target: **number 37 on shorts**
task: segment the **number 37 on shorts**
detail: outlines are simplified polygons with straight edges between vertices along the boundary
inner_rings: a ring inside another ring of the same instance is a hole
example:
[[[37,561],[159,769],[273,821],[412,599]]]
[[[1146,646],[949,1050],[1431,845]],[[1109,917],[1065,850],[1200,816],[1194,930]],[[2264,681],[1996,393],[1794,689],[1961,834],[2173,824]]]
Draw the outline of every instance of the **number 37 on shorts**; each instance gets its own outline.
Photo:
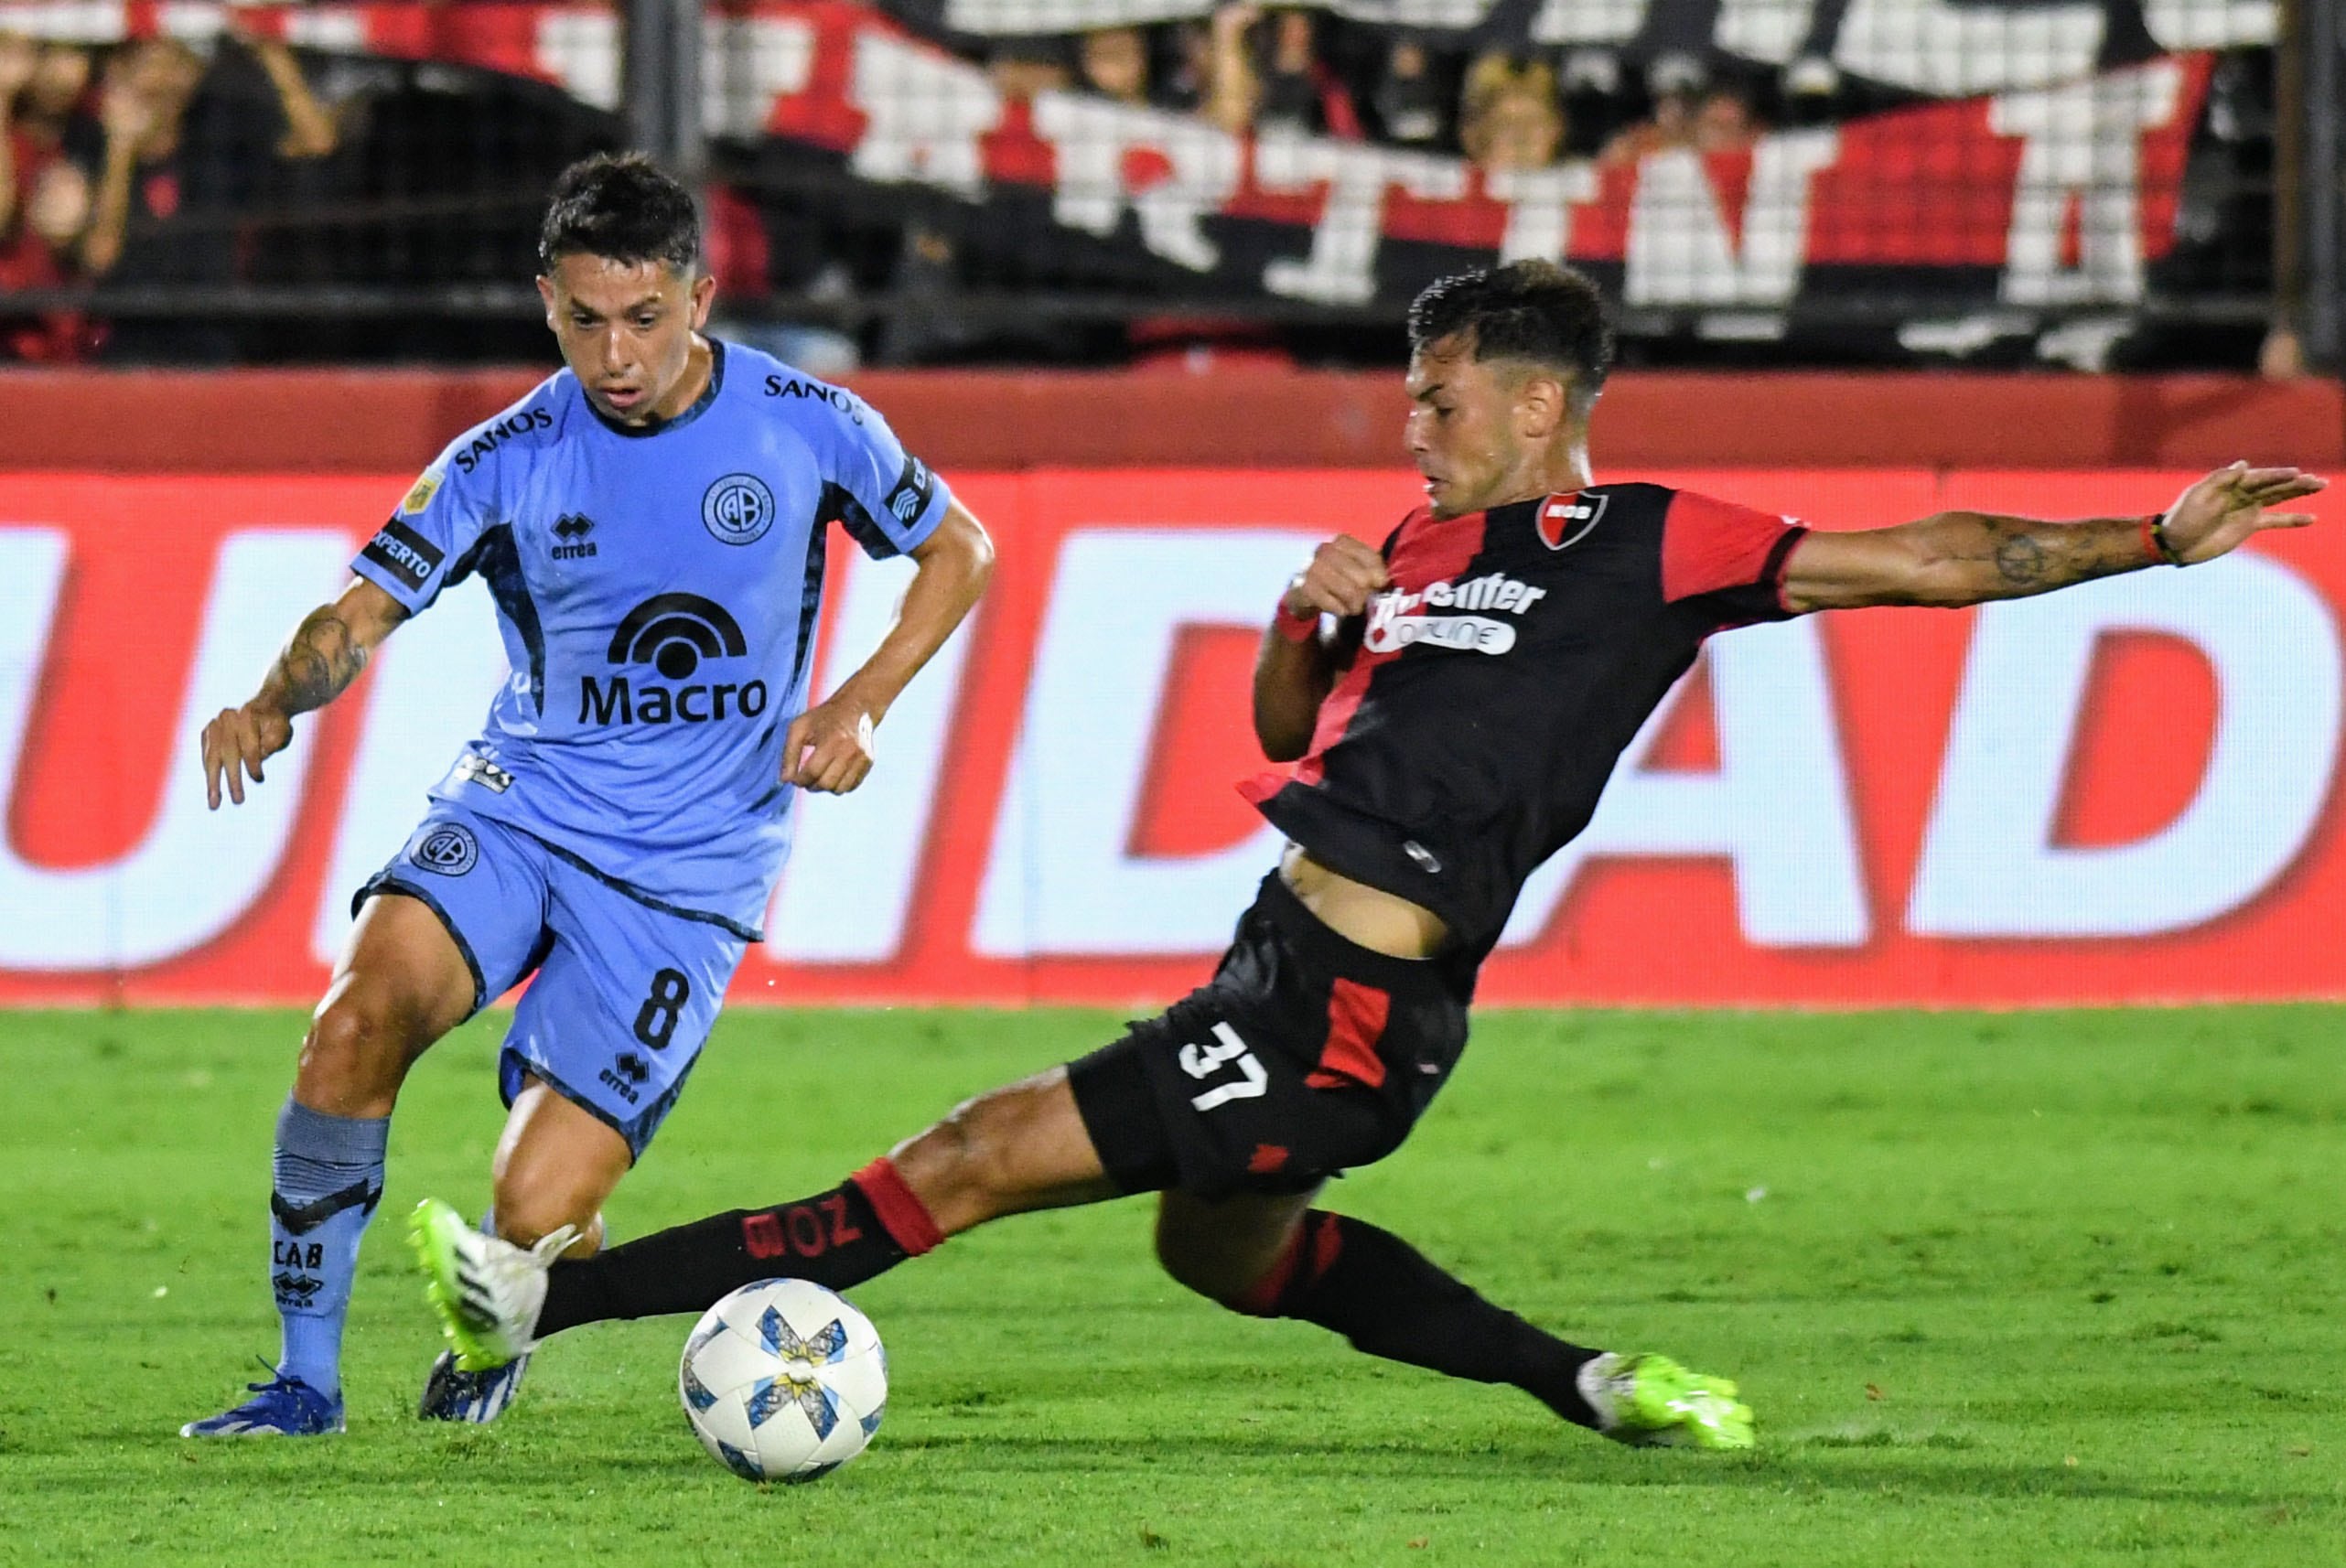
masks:
[[[1250,1047],[1227,1022],[1215,1022],[1211,1029],[1218,1044],[1185,1044],[1180,1047],[1178,1059],[1185,1073],[1200,1081],[1220,1078],[1226,1079],[1191,1097],[1191,1105],[1198,1112],[1206,1112],[1232,1101],[1262,1097],[1266,1091],[1269,1077]]]

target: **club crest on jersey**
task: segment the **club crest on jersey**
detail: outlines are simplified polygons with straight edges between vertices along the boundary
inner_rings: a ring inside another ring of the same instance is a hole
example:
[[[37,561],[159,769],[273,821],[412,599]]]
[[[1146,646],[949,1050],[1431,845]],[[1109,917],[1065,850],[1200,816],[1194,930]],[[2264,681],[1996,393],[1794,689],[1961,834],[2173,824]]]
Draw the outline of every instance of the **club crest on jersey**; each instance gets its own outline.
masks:
[[[1550,550],[1561,551],[1573,545],[1595,528],[1604,513],[1610,497],[1606,493],[1586,491],[1551,497],[1541,505],[1535,519],[1541,540]]]
[[[460,876],[471,870],[479,857],[478,843],[470,831],[459,823],[441,823],[431,828],[412,847],[409,857],[418,867],[447,876]]]
[[[759,478],[748,474],[731,474],[717,479],[705,493],[702,509],[705,525],[712,536],[729,545],[748,545],[763,537],[776,521],[777,508],[770,490]]]

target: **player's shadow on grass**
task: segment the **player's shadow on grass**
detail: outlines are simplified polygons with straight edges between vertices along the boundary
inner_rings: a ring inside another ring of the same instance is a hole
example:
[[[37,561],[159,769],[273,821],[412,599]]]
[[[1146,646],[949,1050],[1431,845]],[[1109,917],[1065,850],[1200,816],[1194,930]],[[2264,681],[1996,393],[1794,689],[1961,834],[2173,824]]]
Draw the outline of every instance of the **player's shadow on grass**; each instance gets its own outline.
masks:
[[[1954,1458],[1944,1449],[1919,1442],[1888,1450],[1908,1457],[1887,1458],[1885,1449],[1798,1442],[1734,1455],[1619,1449],[1567,1430],[1553,1447],[1497,1444],[1469,1451],[1393,1443],[1317,1441],[1242,1434],[1069,1439],[1026,1437],[999,1433],[900,1436],[886,1444],[891,1451],[1016,1455],[1017,1468],[1156,1468],[1168,1461],[1261,1461],[1264,1469],[1331,1479],[1456,1480],[1792,1490],[2187,1503],[2235,1507],[2325,1504],[2328,1493],[2240,1489],[2143,1483],[2063,1466]]]
[[[1792,1441],[1776,1448],[1733,1455],[1623,1450],[1562,1430],[1554,1446],[1494,1444],[1477,1449],[1238,1434],[1049,1438],[998,1432],[882,1436],[871,1458],[938,1456],[972,1461],[957,1478],[994,1485],[993,1473],[1105,1470],[1174,1474],[1194,1465],[1253,1464],[1264,1474],[1360,1484],[1440,1482],[1681,1487],[1932,1496],[2312,1509],[2333,1502],[2330,1494],[2298,1489],[2257,1491],[2136,1482],[2061,1466],[1958,1458],[1921,1442],[1887,1451]],[[205,1468],[174,1473],[174,1485],[249,1487],[257,1472],[301,1475],[308,1485],[413,1490],[421,1474],[454,1483],[562,1491],[583,1472],[630,1474],[652,1486],[720,1475],[688,1436],[673,1441],[545,1455],[457,1441],[426,1455],[411,1444],[339,1444],[329,1470],[290,1462],[285,1444],[218,1445],[204,1450]],[[16,1479],[27,1492],[85,1489],[90,1479],[69,1467]],[[932,1471],[927,1484],[953,1483]],[[109,1442],[153,1435],[113,1434]]]

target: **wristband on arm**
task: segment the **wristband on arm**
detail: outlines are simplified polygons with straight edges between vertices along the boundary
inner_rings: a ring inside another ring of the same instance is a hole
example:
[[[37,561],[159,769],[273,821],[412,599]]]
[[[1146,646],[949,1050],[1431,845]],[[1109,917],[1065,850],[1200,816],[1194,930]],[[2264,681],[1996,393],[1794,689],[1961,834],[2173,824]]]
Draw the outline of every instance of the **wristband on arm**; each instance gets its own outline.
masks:
[[[2156,561],[2180,567],[2186,564],[2168,537],[2164,527],[2163,513],[2153,513],[2143,517],[2141,527],[2145,553]]]
[[[1305,643],[1318,635],[1320,623],[1319,614],[1315,611],[1297,612],[1289,609],[1284,592],[1278,602],[1274,627],[1282,637],[1293,642]]]

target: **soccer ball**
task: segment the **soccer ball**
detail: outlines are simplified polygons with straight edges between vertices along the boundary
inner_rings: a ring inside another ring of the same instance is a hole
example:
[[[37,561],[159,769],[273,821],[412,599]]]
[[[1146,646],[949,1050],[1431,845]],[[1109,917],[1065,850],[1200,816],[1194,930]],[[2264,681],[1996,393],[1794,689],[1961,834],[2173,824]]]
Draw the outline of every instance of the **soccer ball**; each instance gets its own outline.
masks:
[[[679,1371],[680,1394],[691,1425],[710,1455],[746,1480],[801,1482],[816,1479],[860,1454],[881,1423],[887,1391],[886,1357],[870,1320],[835,1294],[806,1280],[780,1279],[746,1285],[708,1308],[686,1341]]]

